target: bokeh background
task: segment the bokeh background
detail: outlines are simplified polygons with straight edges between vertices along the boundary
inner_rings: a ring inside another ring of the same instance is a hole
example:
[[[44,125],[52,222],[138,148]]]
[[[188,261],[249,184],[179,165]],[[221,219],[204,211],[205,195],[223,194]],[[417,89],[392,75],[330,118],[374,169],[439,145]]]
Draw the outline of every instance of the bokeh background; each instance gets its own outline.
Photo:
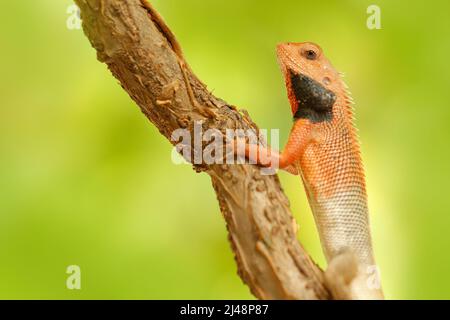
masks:
[[[69,0],[8,1],[0,12],[0,298],[87,299],[95,298],[154,299],[192,299],[253,298],[237,274],[224,225],[208,175],[195,173],[188,165],[174,165],[171,161],[171,146],[146,119],[102,64],[98,63],[93,50],[81,30],[67,30]],[[307,40],[319,43],[336,68],[344,72],[356,102],[356,113],[366,169],[375,248],[387,297],[398,299],[450,299],[450,89],[450,44],[449,1],[345,1],[253,0],[154,0],[153,4],[162,13],[182,44],[189,62],[199,76],[218,96],[249,111],[254,120],[263,128],[280,128],[283,146],[292,122],[283,82],[276,62],[274,48],[278,42]],[[280,173],[281,179],[300,227],[299,238],[320,265],[325,265],[312,218],[299,178]],[[66,267],[73,264],[80,265],[82,274],[82,290],[66,289]],[[368,30],[366,8],[373,2],[381,7],[382,30]]]

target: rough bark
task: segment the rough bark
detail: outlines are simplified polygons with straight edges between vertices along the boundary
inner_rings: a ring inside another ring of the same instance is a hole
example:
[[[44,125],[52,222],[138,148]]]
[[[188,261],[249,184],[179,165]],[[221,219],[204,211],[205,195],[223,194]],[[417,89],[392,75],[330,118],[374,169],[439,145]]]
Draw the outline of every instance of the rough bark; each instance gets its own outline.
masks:
[[[226,128],[235,129],[258,129],[246,114],[238,111],[235,107],[212,95],[186,64],[181,55],[181,49],[170,31],[153,8],[139,0],[75,0],[81,11],[84,32],[97,52],[98,59],[106,64],[112,73],[147,117],[169,141],[173,130],[180,128],[193,130],[194,120],[203,121],[203,129],[217,129],[223,132]],[[322,270],[316,265],[298,242],[288,200],[282,190],[277,176],[262,176],[258,167],[250,165],[194,165],[196,171],[203,171],[210,175],[227,227],[232,249],[235,255],[239,275],[258,299],[326,299],[330,297]]]

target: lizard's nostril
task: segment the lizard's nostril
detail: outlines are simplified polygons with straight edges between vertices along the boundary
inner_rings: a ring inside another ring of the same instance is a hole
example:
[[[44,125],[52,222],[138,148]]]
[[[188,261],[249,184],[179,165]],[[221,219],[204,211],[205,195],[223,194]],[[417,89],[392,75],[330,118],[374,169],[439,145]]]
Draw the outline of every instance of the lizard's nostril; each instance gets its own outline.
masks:
[[[324,77],[323,80],[323,84],[328,85],[331,83],[331,79],[328,77]]]

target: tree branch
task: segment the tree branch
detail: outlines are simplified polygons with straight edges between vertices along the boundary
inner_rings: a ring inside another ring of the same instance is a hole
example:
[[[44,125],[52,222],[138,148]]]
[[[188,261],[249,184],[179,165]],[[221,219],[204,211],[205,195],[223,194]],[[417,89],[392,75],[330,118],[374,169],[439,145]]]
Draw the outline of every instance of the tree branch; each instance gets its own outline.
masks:
[[[258,129],[248,116],[237,111],[235,107],[212,95],[192,72],[183,59],[181,49],[172,33],[154,9],[140,0],[75,0],[81,10],[84,31],[93,46],[97,51],[98,59],[106,64],[112,73],[148,118],[169,141],[173,130],[184,128],[193,131],[194,121],[203,121],[203,129],[217,129],[224,132],[225,128],[234,129]],[[232,249],[235,254],[239,275],[258,299],[326,299],[330,297],[323,273],[298,242],[288,200],[282,190],[277,176],[262,176],[258,167],[250,165],[202,165],[194,165],[196,171],[204,171],[210,175],[228,230]]]

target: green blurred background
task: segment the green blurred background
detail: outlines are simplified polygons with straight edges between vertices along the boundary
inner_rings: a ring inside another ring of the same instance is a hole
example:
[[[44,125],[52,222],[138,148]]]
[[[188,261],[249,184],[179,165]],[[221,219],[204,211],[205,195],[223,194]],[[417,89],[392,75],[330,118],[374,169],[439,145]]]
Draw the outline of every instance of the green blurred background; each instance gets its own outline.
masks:
[[[8,1],[0,12],[1,59],[0,102],[0,298],[126,298],[178,298],[253,298],[238,276],[221,215],[208,176],[194,173],[188,165],[172,165],[170,145],[145,118],[103,65],[96,61],[95,53],[81,31],[66,28],[68,0]],[[292,122],[282,79],[276,62],[274,48],[278,42],[307,40],[319,43],[336,68],[344,72],[356,102],[356,113],[366,169],[375,248],[387,298],[450,298],[450,127],[450,64],[449,1],[372,1],[226,0],[156,0],[152,3],[161,12],[182,43],[189,62],[199,76],[218,96],[249,111],[254,120],[263,128],[281,128],[281,145],[286,139]],[[298,178],[281,172],[280,176],[300,226],[299,239],[323,267],[324,262],[311,214]],[[66,290],[66,266],[80,265],[82,273],[82,290]],[[366,8],[373,2],[381,7],[382,30],[368,30]]]

